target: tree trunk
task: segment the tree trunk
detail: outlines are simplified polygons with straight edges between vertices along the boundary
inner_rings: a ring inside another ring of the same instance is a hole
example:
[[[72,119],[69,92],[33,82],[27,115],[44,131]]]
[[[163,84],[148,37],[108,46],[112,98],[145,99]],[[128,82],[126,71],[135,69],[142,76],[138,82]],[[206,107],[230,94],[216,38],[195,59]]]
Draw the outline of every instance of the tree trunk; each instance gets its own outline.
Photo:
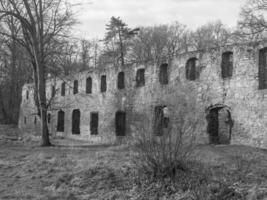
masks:
[[[39,44],[35,46],[39,46],[39,50],[37,58],[38,59],[37,66],[38,76],[39,85],[38,83],[40,105],[42,125],[42,146],[51,146],[51,144],[49,138],[49,132],[47,122],[47,112],[46,91],[46,81],[45,77],[46,67],[44,61],[44,36],[44,32],[43,27],[44,29],[43,13],[43,9],[42,0],[39,0],[39,11],[40,15],[38,20],[39,20],[38,27],[38,32],[39,40],[40,41],[35,44]]]
[[[5,106],[3,100],[1,87],[0,89],[0,107],[2,111],[3,117],[4,119],[2,120],[6,123],[7,122],[6,119],[8,118],[7,113],[5,109]]]
[[[46,97],[46,83],[44,70],[44,66],[37,65],[38,77],[38,87],[39,93],[38,91],[40,108],[41,119],[41,123],[42,139],[42,146],[50,146],[51,144],[49,138],[49,132],[47,124],[47,116]]]
[[[38,90],[38,79],[36,65],[34,61],[32,61],[33,72],[34,84],[35,85],[34,92],[34,99],[35,105],[37,109],[37,114],[40,118],[41,117],[40,106],[39,98],[38,93],[39,93]]]
[[[12,41],[11,48],[11,64],[10,68],[11,72],[10,73],[10,86],[9,101],[8,108],[9,106],[8,112],[9,110],[9,123],[14,123],[15,121],[15,116],[14,118],[15,110],[15,102],[13,101],[17,100],[14,98],[15,94],[15,82],[17,81],[15,75],[17,57],[16,56],[16,46],[14,32],[13,27],[12,29],[12,36],[11,43]]]
[[[42,142],[41,146],[51,146],[50,140],[49,137],[49,132],[47,124],[47,115],[46,96],[46,88],[45,71],[45,67],[43,63],[42,63],[40,58],[38,55],[35,57],[37,62],[35,64],[36,69],[34,71],[34,79],[38,78],[37,79],[37,82],[35,79],[35,84],[37,83],[36,87],[38,91],[38,99],[40,115],[41,123]]]

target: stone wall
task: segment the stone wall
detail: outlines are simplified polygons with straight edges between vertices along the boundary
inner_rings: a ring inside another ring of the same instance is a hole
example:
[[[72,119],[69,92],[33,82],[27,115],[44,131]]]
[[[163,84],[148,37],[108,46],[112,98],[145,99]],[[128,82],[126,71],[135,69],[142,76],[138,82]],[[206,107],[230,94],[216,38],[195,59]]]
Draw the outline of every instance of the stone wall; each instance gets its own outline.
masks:
[[[200,143],[209,143],[209,138],[206,132],[207,124],[205,119],[207,108],[213,105],[223,105],[229,108],[231,116],[234,121],[231,138],[231,143],[247,144],[255,146],[267,147],[267,101],[267,89],[259,90],[258,87],[259,83],[258,76],[259,49],[267,46],[267,44],[263,44],[252,45],[246,44],[229,46],[218,49],[212,49],[205,51],[199,51],[191,52],[179,55],[173,62],[168,64],[169,82],[166,86],[159,83],[159,70],[160,66],[153,66],[135,65],[120,67],[107,67],[103,69],[96,69],[75,74],[71,76],[47,80],[47,97],[51,98],[51,86],[56,85],[56,96],[52,99],[50,111],[52,117],[49,126],[52,135],[61,135],[65,137],[88,140],[98,142],[114,141],[117,138],[115,132],[115,113],[118,111],[126,111],[126,132],[127,136],[139,135],[141,131],[150,131],[153,126],[154,108],[158,105],[164,105],[168,107],[171,113],[171,117],[170,121],[175,124],[175,119],[181,115],[179,108],[182,106],[192,106],[192,112],[195,112],[195,116],[201,116],[202,120],[197,136]],[[33,99],[33,89],[32,85],[28,84],[23,87],[19,127],[38,134],[40,129],[39,118],[36,125],[33,123],[36,112]],[[223,79],[221,75],[221,70],[222,54],[229,51],[233,53],[233,72],[232,77]],[[200,77],[192,81],[186,79],[186,73],[185,66],[188,60],[193,57],[197,58],[196,67]],[[73,135],[71,130],[72,124],[72,111],[79,108],[81,113],[80,135]],[[99,112],[99,135],[90,135],[90,112]],[[65,113],[65,128],[64,133],[56,133],[57,119],[57,113],[61,108]],[[145,86],[137,88],[135,78],[137,70],[141,68],[145,68]],[[117,76],[120,71],[124,71],[125,75],[125,89],[117,90]],[[106,75],[107,79],[107,91],[103,93],[100,92],[100,83],[101,75]],[[93,81],[92,94],[86,94],[85,90],[86,86],[86,79],[89,75]],[[73,95],[73,81],[78,79],[79,85],[79,90],[78,94]],[[60,94],[61,82],[66,81],[66,94],[63,98]],[[26,99],[26,91],[29,91],[29,99]],[[26,116],[26,123],[23,122]]]

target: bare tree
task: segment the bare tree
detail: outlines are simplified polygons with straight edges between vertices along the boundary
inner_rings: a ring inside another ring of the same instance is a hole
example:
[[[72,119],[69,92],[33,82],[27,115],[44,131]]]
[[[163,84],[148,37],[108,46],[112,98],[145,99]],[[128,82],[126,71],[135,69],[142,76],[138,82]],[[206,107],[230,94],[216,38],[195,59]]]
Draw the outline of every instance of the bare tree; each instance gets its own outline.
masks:
[[[192,31],[189,35],[190,47],[194,50],[206,49],[210,48],[214,48],[227,45],[231,42],[232,33],[231,32],[225,25],[223,25],[221,21],[217,21],[209,23],[208,23],[200,27],[195,31]]]
[[[131,58],[132,62],[143,63],[159,64],[163,62],[167,62],[172,60],[178,53],[180,53],[186,49],[185,36],[187,31],[185,26],[177,22],[171,25],[161,25],[150,27],[141,27],[137,37],[133,39],[130,58]]]
[[[73,23],[72,15],[65,1],[63,0],[2,0],[0,4],[0,20],[10,16],[18,20],[21,31],[20,37],[16,38],[26,49],[32,62],[32,67],[34,75],[36,94],[38,94],[38,98],[42,128],[42,146],[47,146],[51,145],[49,138],[47,123],[47,111],[46,88],[46,77],[48,60],[52,56],[51,49],[53,46],[53,42],[56,38],[65,37],[66,35],[66,31]]]
[[[0,83],[2,87],[1,90],[2,96],[0,100],[2,105],[2,114],[4,115],[3,122],[8,123],[16,124],[18,120],[19,114],[19,107],[20,105],[22,85],[28,80],[31,75],[31,71],[28,67],[29,65],[24,49],[16,40],[20,30],[19,31],[18,21],[12,17],[8,17],[4,19],[7,26],[1,26],[2,30],[5,34],[9,33],[11,37],[6,37],[4,34],[1,38],[0,55],[1,74],[2,76]]]
[[[80,60],[83,66],[83,69],[87,69],[91,67],[95,68],[97,64],[98,60],[99,50],[100,50],[99,45],[99,43],[97,39],[88,40],[86,39],[82,39],[80,42]]]
[[[77,72],[79,71],[81,67],[79,63],[78,65],[79,59],[79,48],[77,42],[73,40],[63,40],[65,41],[61,41],[61,43],[57,45],[57,51],[61,53],[56,54],[51,62],[53,63],[52,65],[54,66],[53,69],[57,69],[57,72],[55,73],[51,73],[54,75],[59,76],[59,74],[65,75],[70,75],[71,72]]]
[[[248,0],[244,6],[242,8],[240,15],[240,19],[238,24],[242,34],[248,37],[250,37],[250,39],[256,39],[256,40],[264,38],[266,34],[267,28],[267,18],[266,20],[267,12],[267,0]]]

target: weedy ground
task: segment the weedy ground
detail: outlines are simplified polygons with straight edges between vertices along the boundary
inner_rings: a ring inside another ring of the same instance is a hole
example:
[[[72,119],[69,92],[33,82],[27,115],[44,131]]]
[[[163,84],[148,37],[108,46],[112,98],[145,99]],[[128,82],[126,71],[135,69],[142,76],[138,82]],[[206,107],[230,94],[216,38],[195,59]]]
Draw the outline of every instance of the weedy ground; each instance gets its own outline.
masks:
[[[22,141],[0,140],[0,199],[3,200],[61,200],[84,200],[90,199],[101,200],[130,199],[137,200],[141,199],[148,200],[162,199],[191,200],[196,199],[203,200],[210,199],[215,200],[244,199],[254,200],[259,199],[267,199],[267,150],[260,149],[244,146],[233,145],[227,146],[217,146],[201,145],[196,147],[190,166],[191,171],[178,173],[176,182],[167,178],[159,180],[152,177],[148,177],[137,169],[132,160],[134,153],[128,145],[115,146],[103,145],[89,145],[69,140],[64,140],[64,146],[62,141],[53,141],[57,144],[53,147],[39,147],[38,143],[30,141]]]

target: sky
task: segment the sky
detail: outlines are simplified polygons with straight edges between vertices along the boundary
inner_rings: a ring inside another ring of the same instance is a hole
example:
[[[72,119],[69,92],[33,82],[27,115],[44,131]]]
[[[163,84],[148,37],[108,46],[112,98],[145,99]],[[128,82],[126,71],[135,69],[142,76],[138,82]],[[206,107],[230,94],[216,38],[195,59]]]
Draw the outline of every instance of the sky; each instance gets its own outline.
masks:
[[[230,27],[234,27],[236,25],[240,11],[241,6],[245,4],[246,0],[71,0],[75,6],[74,7],[75,16],[79,22],[75,27],[75,34],[79,37],[88,39],[93,38],[103,38],[105,31],[105,26],[109,21],[112,16],[119,17],[131,28],[134,28],[140,26],[151,26],[153,25],[171,23],[177,21],[186,25],[189,29],[194,29],[208,22],[219,20]]]

